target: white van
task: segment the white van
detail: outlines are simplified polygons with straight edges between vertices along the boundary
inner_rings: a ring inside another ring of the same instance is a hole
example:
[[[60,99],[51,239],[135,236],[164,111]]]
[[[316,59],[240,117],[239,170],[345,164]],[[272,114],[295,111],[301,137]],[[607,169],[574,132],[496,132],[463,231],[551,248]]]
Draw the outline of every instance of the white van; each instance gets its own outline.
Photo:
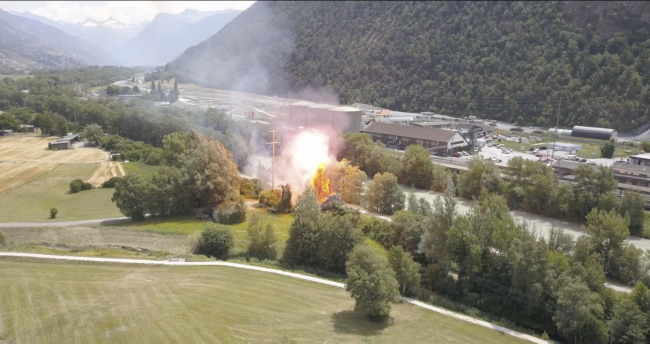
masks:
[[[571,161],[576,160],[574,159],[578,156],[574,155],[568,155],[564,157],[564,160],[568,160]]]

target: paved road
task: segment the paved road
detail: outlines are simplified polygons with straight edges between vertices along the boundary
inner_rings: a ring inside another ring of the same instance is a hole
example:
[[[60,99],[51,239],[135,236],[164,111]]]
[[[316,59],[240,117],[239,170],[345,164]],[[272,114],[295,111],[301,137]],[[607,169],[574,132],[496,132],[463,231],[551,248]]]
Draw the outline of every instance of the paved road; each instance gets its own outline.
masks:
[[[151,260],[108,258],[88,257],[66,256],[24,253],[10,252],[0,252],[0,256],[11,257],[19,257],[62,260],[96,262],[133,264],[156,265],[189,266],[224,266],[277,274],[341,288],[345,288],[345,284],[328,280],[280,270],[227,262],[220,261],[202,262],[157,261]],[[450,317],[473,324],[491,329],[534,343],[542,344],[551,343],[541,339],[496,325],[491,323],[427,304],[410,298],[402,297],[402,301]]]
[[[106,223],[122,220],[126,220],[130,218],[127,217],[122,217],[118,218],[99,219],[89,220],[72,221],[62,222],[58,222],[26,223],[22,222],[18,223],[0,223],[0,228],[5,227],[5,228],[26,227],[59,227],[79,225],[83,224]]]

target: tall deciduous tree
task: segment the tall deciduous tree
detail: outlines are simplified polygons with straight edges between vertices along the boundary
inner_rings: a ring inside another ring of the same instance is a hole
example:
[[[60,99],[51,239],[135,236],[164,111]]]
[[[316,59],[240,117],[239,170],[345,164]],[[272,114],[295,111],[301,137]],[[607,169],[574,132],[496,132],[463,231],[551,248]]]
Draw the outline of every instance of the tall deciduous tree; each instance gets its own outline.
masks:
[[[419,272],[420,266],[417,262],[414,262],[411,254],[405,251],[399,246],[393,246],[388,253],[388,260],[391,267],[396,274],[396,278],[400,286],[401,294],[406,296],[407,292],[412,293],[419,287],[420,279],[421,277]]]
[[[630,221],[629,231],[631,235],[641,236],[643,232],[645,220],[645,206],[646,202],[645,198],[638,193],[634,192],[626,192],[620,204],[619,212],[622,216],[629,215]]]
[[[322,215],[320,205],[314,192],[308,186],[303,193],[299,197],[294,210],[294,219],[289,231],[289,237],[287,241],[282,260],[290,264],[299,265],[315,265],[318,260],[318,251],[320,244],[320,237],[319,222]]]
[[[380,256],[373,250],[365,245],[358,245],[350,254],[346,266],[346,289],[355,300],[355,309],[366,312],[371,319],[376,320],[382,320],[389,316],[392,303],[397,301],[399,296],[398,283],[395,277],[395,273],[390,267],[386,258]]]
[[[622,217],[614,211],[606,212],[602,210],[594,209],[586,216],[587,225],[582,227],[591,237],[594,244],[594,250],[602,256],[604,261],[603,265],[607,273],[612,272],[611,262],[615,253],[621,250],[623,244],[629,235],[629,216]]]
[[[89,142],[93,142],[98,146],[99,146],[101,142],[101,138],[105,135],[101,126],[97,124],[88,124],[84,129],[82,136],[88,140]]]
[[[140,175],[134,174],[132,175],[128,175],[118,180],[115,185],[115,190],[111,200],[115,203],[122,214],[126,216],[131,217],[133,221],[143,220],[144,218],[147,205],[147,194],[148,180]]]
[[[467,164],[468,170],[461,173],[459,180],[459,191],[461,196],[467,198],[478,197],[483,187],[489,192],[498,192],[500,189],[500,171],[492,161],[483,160],[478,156],[474,156],[469,159]]]
[[[378,173],[374,177],[367,185],[365,195],[365,201],[370,209],[386,214],[390,215],[399,210],[404,209],[405,203],[405,196],[398,184],[396,176],[390,173],[386,173],[382,174]]]
[[[607,330],[603,320],[603,307],[602,302],[598,294],[591,292],[584,282],[576,280],[570,280],[558,291],[557,300],[557,305],[553,319],[560,334],[566,339],[574,343],[604,343],[607,338]]]
[[[356,166],[349,166],[346,167],[341,191],[342,199],[345,202],[355,204],[360,204],[362,201],[363,188],[364,184],[368,179],[366,173],[362,171]]]
[[[212,139],[199,134],[195,131],[191,131],[188,138],[186,150],[181,155],[181,171],[184,175],[190,188],[201,205],[207,206],[208,209],[212,209],[213,205],[225,201],[235,200],[239,194],[239,173],[232,156],[221,143]]]
[[[401,159],[401,165],[400,182],[413,187],[425,189],[431,189],[433,182],[433,163],[429,155],[429,151],[421,145],[417,144],[413,144],[406,148]]]

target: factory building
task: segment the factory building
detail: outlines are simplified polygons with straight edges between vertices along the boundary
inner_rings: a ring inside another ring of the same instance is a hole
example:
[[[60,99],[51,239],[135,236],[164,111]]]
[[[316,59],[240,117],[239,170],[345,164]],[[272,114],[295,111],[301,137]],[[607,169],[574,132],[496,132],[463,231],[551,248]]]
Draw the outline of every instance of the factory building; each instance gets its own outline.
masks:
[[[360,132],[362,124],[363,111],[355,107],[316,103],[305,101],[300,101],[289,105],[289,125],[295,128],[301,127],[306,128],[321,128],[341,132]]]
[[[449,129],[451,128],[451,124],[450,122],[442,121],[429,121],[427,122],[421,122],[413,123],[414,126],[431,128],[440,129]]]
[[[374,141],[380,141],[392,148],[403,149],[412,144],[420,144],[426,148],[432,153],[445,155],[451,153],[457,148],[469,145],[458,132],[449,130],[412,126],[378,122],[372,122],[362,132],[370,134]]]
[[[617,134],[616,130],[612,129],[592,127],[578,126],[574,126],[571,132],[571,136],[595,139],[606,140],[615,139],[617,138]]]

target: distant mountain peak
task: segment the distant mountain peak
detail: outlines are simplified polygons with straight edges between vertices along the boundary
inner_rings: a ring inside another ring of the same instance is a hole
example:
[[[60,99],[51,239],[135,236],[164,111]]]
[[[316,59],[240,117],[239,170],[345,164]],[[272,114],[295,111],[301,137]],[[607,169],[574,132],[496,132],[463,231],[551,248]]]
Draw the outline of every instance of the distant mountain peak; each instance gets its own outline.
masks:
[[[86,20],[81,23],[81,26],[86,27],[94,27],[98,25],[99,23],[99,22],[91,18],[87,18]]]

